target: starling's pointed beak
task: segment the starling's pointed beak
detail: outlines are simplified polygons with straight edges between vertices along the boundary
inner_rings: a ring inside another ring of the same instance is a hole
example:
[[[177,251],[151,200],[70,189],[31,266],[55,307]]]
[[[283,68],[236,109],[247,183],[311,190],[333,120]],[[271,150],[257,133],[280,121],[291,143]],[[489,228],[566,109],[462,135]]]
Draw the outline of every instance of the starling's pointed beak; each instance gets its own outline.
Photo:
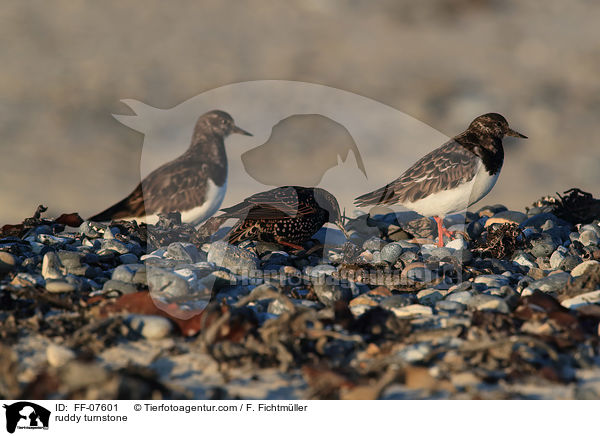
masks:
[[[246,131],[235,125],[234,125],[231,131],[231,133],[235,133],[244,135],[249,136],[253,136],[252,134]]]
[[[514,130],[509,128],[506,133],[507,136],[509,136],[521,138],[527,139],[528,137]]]

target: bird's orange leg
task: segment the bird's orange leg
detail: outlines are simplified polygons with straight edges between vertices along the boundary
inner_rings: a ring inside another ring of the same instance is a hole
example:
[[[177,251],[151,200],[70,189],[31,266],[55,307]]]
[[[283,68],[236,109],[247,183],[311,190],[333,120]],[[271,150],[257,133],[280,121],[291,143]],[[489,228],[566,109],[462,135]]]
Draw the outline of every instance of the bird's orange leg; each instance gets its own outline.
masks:
[[[437,216],[435,216],[433,217],[437,224],[438,236],[438,247],[443,247],[444,245],[443,239],[445,235],[447,238],[453,237],[455,232],[452,232],[443,227],[443,219]]]
[[[285,241],[280,238],[276,238],[276,242],[281,245],[293,248],[297,250],[302,250],[305,249],[301,246],[291,243]]]

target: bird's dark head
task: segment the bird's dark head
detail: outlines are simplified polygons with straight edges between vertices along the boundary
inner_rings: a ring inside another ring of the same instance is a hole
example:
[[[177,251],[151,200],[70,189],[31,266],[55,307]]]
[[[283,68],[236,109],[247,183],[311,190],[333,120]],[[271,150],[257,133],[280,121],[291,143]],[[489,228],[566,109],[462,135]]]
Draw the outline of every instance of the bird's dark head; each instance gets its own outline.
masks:
[[[323,189],[319,188],[314,188],[314,196],[315,200],[319,206],[323,209],[327,211],[328,215],[328,222],[337,225],[347,238],[349,239],[349,236],[344,226],[343,219],[340,209],[339,204],[335,196],[329,192]]]
[[[505,136],[510,136],[522,138],[526,138],[528,137],[510,128],[506,119],[501,115],[497,113],[489,113],[476,117],[471,123],[467,131],[475,134],[480,137],[483,136],[489,136],[501,139]]]
[[[218,136],[225,137],[233,133],[244,134],[242,135],[252,136],[252,134],[236,126],[232,117],[226,112],[219,110],[213,110],[202,115],[199,119],[196,125],[196,129],[201,129],[209,131]]]

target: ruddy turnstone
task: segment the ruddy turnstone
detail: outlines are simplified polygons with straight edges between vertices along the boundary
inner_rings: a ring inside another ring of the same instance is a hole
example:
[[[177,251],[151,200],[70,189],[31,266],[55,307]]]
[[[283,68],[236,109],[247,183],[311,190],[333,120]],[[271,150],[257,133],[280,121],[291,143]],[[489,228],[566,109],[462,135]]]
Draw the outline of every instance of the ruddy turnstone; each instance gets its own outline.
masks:
[[[505,135],[523,138],[527,137],[511,129],[503,116],[496,113],[488,113],[475,118],[466,130],[423,157],[398,178],[385,186],[356,198],[355,204],[359,206],[393,204],[400,204],[425,216],[433,216],[438,226],[438,245],[443,247],[443,237],[452,235],[443,226],[443,216],[464,210],[488,194],[497,181],[504,159],[502,140]]]
[[[303,249],[300,245],[311,237],[327,222],[335,224],[346,234],[343,224],[339,206],[335,197],[326,190],[319,188],[292,186],[285,186],[252,195],[240,203],[231,207],[222,209],[223,214],[219,215],[213,219],[224,219],[234,218],[239,220],[230,231],[228,239],[231,244],[247,240],[251,240],[276,243],[297,249]]]
[[[158,219],[158,213],[165,213],[179,211],[183,222],[199,224],[214,214],[221,205],[226,192],[228,164],[223,140],[229,135],[235,133],[252,136],[250,133],[236,126],[231,116],[224,111],[214,110],[203,114],[196,123],[190,146],[186,152],[174,160],[163,165],[146,176],[130,195],[104,211],[88,219],[92,221],[108,221],[118,219],[130,220],[135,219],[154,224]]]

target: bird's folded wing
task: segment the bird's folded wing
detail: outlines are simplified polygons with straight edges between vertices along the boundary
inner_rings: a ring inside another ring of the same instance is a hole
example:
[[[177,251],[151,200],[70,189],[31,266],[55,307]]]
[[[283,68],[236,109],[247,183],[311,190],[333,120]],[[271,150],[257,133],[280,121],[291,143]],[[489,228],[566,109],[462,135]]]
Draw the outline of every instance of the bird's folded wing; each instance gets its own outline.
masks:
[[[314,212],[313,208],[308,204],[299,204],[297,191],[292,187],[282,187],[255,194],[247,198],[242,202],[232,207],[220,209],[224,215],[232,218],[251,219],[282,219],[296,217],[300,215],[309,214]]]
[[[355,204],[359,206],[413,202],[426,197],[431,194],[444,190],[452,189],[461,184],[469,181],[474,177],[480,163],[479,158],[473,153],[453,140],[450,140],[441,147],[431,152],[418,161],[396,180],[381,188],[356,198]]]
[[[178,159],[162,166],[150,174],[142,183],[142,187],[146,210],[148,214],[164,212],[180,211],[202,205],[206,200],[209,177],[209,165],[205,163],[199,163],[191,165]]]

